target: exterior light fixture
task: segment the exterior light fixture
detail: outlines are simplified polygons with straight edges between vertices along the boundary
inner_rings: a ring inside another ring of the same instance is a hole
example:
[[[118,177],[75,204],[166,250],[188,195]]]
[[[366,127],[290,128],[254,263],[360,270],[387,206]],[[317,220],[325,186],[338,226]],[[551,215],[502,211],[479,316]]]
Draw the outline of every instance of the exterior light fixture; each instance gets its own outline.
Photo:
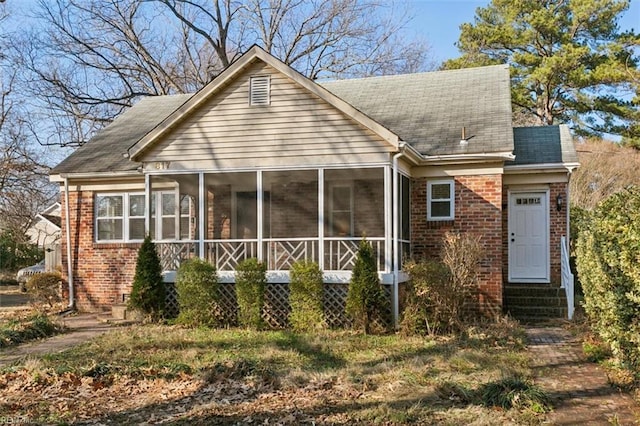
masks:
[[[563,203],[563,198],[562,194],[559,194],[556,198],[556,203],[557,211],[561,211]]]

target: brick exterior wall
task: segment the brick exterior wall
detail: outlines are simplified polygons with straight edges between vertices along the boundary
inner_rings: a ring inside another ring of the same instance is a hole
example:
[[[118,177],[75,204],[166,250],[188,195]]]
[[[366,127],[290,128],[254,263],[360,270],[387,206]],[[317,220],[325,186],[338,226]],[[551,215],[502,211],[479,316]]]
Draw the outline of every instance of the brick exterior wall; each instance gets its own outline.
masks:
[[[140,243],[102,243],[98,244],[94,242],[94,193],[90,191],[69,192],[71,238],[73,275],[76,305],[79,310],[92,311],[107,309],[115,303],[122,302],[122,294],[130,294],[137,256]],[[67,270],[66,226],[62,226],[63,275],[66,282],[68,279]],[[63,223],[64,225],[65,198],[63,195],[62,200]],[[68,298],[68,288],[64,286],[64,298]]]
[[[502,174],[476,176],[455,176],[455,219],[451,221],[427,221],[427,178],[413,179],[411,194],[411,227],[412,257],[417,260],[438,258],[441,251],[443,236],[448,231],[466,232],[481,236],[481,242],[484,248],[484,258],[481,260],[477,302],[480,310],[488,314],[499,312],[502,306],[502,271],[503,259],[502,238]]]

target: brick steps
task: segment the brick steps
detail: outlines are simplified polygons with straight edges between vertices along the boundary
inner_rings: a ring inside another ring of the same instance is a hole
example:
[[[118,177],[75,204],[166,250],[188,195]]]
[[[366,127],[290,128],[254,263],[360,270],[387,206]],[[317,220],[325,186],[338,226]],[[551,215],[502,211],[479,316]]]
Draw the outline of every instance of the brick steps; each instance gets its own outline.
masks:
[[[533,322],[546,321],[552,319],[563,319],[567,318],[568,312],[565,290],[556,286],[548,285],[512,284],[504,287],[504,299],[505,312],[515,318],[524,322]]]
[[[111,306],[111,313],[106,313],[97,317],[100,322],[117,325],[127,325],[136,323],[140,321],[139,315],[136,313],[129,310],[128,309],[126,304],[116,304]]]

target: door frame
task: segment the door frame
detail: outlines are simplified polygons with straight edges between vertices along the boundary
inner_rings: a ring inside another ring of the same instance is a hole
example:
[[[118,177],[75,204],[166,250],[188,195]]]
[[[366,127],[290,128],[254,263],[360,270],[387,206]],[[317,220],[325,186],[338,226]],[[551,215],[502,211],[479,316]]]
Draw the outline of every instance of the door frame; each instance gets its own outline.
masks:
[[[516,283],[550,283],[550,206],[550,189],[547,187],[543,188],[527,187],[528,188],[508,189],[507,202],[508,209],[507,213],[508,219],[507,233],[508,255],[508,281]],[[528,278],[513,278],[512,258],[513,258],[511,239],[512,228],[514,225],[512,219],[512,202],[516,196],[521,194],[537,194],[543,196],[546,201],[546,206],[544,220],[546,230],[545,234],[546,244],[545,243],[546,250],[545,254],[546,268],[544,277]]]

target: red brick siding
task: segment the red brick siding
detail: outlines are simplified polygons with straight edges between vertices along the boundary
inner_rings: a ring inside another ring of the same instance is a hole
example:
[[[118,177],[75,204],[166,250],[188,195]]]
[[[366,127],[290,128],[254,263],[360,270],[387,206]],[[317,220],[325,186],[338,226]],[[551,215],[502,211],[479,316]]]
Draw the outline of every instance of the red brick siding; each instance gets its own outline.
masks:
[[[79,309],[91,311],[106,309],[114,303],[122,300],[122,295],[130,293],[136,262],[139,243],[119,243],[99,244],[94,242],[94,193],[90,191],[69,192],[70,219],[73,275],[76,305]],[[67,274],[66,227],[62,226],[63,273],[64,279],[68,279]],[[65,204],[65,197],[62,196],[62,213],[64,224]],[[69,296],[65,287],[65,297]]]
[[[438,257],[441,251],[443,236],[448,231],[466,232],[481,236],[481,241],[484,248],[484,256],[481,262],[478,292],[478,305],[483,312],[497,312],[502,307],[502,267],[503,261],[502,236],[502,174],[477,176],[455,176],[455,219],[451,221],[427,221],[427,178],[413,179],[411,195],[411,225],[412,257],[417,260]]]

